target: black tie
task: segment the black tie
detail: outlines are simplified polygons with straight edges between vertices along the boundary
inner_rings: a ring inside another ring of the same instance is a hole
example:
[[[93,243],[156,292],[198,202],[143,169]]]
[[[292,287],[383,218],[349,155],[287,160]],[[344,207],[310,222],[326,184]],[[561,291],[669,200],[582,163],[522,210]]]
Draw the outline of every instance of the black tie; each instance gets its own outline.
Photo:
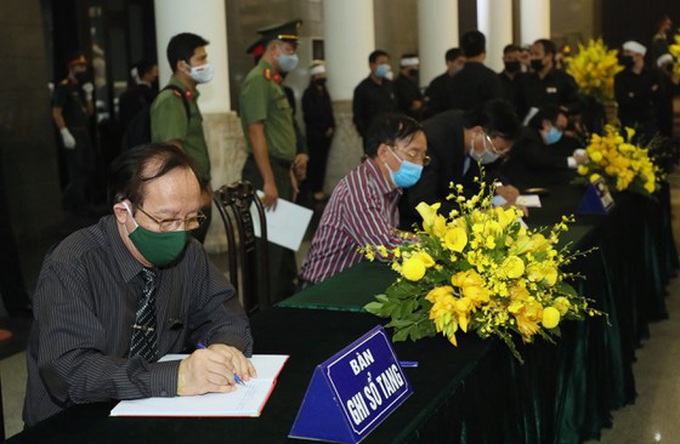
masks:
[[[150,362],[156,362],[158,351],[156,329],[156,309],[155,304],[156,274],[150,269],[144,268],[140,274],[144,283],[141,297],[139,297],[136,314],[136,321],[133,327],[130,350],[130,357],[138,355]]]

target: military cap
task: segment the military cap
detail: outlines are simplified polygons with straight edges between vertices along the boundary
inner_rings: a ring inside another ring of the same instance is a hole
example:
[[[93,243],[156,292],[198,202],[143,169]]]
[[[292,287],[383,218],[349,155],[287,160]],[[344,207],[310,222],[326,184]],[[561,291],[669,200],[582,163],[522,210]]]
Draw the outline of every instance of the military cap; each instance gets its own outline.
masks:
[[[256,32],[261,36],[247,47],[246,52],[253,55],[256,58],[262,55],[267,44],[273,40],[280,40],[293,43],[297,43],[299,36],[298,34],[303,22],[299,18],[282,24],[275,25],[260,29]]]
[[[69,66],[77,64],[87,64],[87,60],[84,55],[80,52],[76,52],[67,57],[66,61]]]

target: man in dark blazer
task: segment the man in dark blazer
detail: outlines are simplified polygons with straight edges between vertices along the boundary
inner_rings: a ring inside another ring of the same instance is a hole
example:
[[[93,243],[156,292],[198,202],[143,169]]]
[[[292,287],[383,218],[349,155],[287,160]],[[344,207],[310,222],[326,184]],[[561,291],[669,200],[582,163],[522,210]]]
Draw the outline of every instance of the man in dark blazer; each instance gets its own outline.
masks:
[[[556,181],[565,181],[564,176],[554,174],[561,171],[565,172],[575,169],[588,159],[584,149],[578,148],[580,144],[578,140],[562,135],[568,124],[568,118],[563,110],[554,105],[547,105],[533,116],[523,130],[521,136],[515,143],[512,150],[499,167],[499,171],[514,184],[525,186],[547,185]]]
[[[457,203],[445,199],[451,192],[450,183],[463,185],[465,195],[470,196],[479,192],[479,185],[474,179],[480,176],[479,165],[489,165],[490,170],[485,172],[485,180],[489,185],[496,177],[491,170],[491,165],[510,150],[520,130],[520,123],[511,105],[503,100],[491,100],[484,105],[466,113],[459,110],[450,110],[439,114],[423,122],[423,128],[428,141],[428,154],[432,161],[424,168],[421,178],[417,184],[405,191],[400,203],[400,229],[410,229],[414,223],[420,223],[420,218],[414,208],[421,202],[433,203],[441,202],[440,214],[448,215],[451,210],[457,208]],[[519,193],[516,188],[510,185],[502,185],[495,189],[499,203],[514,202]]]

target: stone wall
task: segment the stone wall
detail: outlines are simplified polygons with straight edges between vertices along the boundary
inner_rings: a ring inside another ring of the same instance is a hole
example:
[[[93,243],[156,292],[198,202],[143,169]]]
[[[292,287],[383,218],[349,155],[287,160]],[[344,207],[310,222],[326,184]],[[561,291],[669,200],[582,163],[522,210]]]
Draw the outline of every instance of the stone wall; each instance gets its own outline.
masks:
[[[0,17],[0,63],[3,68],[0,72],[0,153],[4,169],[2,180],[6,183],[9,201],[9,208],[15,233],[20,245],[28,239],[51,236],[58,230],[62,220],[61,197],[57,166],[53,124],[51,120],[51,108],[47,74],[48,70],[45,51],[44,30],[39,0],[3,0]]]
[[[204,114],[204,129],[208,144],[211,163],[212,186],[215,190],[224,185],[240,180],[241,176],[241,171],[247,157],[245,141],[240,120],[235,112],[215,114]],[[214,253],[226,251],[226,235],[218,212],[213,203],[212,222],[204,244],[207,251]]]

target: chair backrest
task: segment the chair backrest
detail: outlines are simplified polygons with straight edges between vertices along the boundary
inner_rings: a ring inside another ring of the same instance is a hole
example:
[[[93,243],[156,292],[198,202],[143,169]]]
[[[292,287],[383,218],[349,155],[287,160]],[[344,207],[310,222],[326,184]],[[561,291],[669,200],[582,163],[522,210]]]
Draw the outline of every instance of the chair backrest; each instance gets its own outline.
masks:
[[[225,227],[229,260],[228,269],[229,279],[239,293],[245,310],[250,315],[270,306],[268,252],[265,211],[261,201],[257,196],[255,187],[249,181],[241,181],[229,185],[225,185],[214,192],[213,198],[216,204]],[[256,241],[255,230],[255,222],[251,214],[251,208],[254,204],[259,220],[260,241]]]

